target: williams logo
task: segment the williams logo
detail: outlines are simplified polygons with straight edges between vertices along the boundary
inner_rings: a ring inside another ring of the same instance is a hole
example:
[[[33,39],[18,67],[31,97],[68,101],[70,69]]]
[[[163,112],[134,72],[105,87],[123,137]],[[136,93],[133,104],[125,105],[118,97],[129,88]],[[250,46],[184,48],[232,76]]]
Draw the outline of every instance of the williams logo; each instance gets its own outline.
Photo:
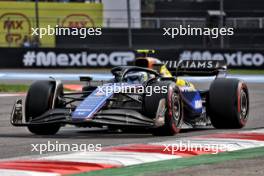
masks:
[[[219,68],[224,64],[219,61],[215,61],[197,60],[181,60],[179,61],[165,61],[164,64],[167,64],[165,65],[169,68],[177,69],[175,68],[188,69],[215,69]]]
[[[263,53],[258,52],[246,51],[240,51],[240,50],[233,52],[235,51],[223,51],[219,52],[215,51],[216,52],[206,50],[204,51],[197,51],[185,50],[179,54],[180,61],[181,60],[203,60],[226,61],[226,62],[228,66],[239,67],[243,66],[250,67],[254,66],[255,67],[263,67],[264,63],[264,57]]]

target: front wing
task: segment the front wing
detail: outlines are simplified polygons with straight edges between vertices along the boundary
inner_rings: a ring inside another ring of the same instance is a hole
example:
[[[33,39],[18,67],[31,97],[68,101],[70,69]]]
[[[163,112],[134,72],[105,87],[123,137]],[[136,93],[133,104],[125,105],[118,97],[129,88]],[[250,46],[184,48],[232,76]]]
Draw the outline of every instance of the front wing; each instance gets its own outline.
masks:
[[[24,113],[24,111],[22,99],[18,99],[15,103],[12,111],[10,120],[12,125],[17,126],[31,126],[35,125],[56,124],[71,124],[79,126],[125,126],[144,127],[155,128],[163,125],[166,117],[161,116],[162,112],[165,107],[165,99],[160,100],[159,106],[157,111],[156,118],[151,119],[138,112],[134,110],[122,109],[111,109],[101,110],[94,114],[93,118],[81,119],[72,119],[72,111],[69,109],[57,108],[49,110],[41,115],[40,116],[29,119],[26,120]]]

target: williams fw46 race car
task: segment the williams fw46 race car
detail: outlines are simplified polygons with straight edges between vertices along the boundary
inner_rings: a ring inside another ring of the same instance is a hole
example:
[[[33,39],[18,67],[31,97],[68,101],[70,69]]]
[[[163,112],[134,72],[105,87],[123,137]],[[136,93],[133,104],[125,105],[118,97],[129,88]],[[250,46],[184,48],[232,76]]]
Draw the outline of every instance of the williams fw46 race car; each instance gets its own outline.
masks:
[[[225,78],[226,66],[216,61],[183,61],[178,63],[176,68],[170,71],[158,59],[147,57],[143,57],[136,60],[135,66],[123,66],[112,68],[113,79],[96,86],[87,84],[81,92],[64,92],[62,83],[56,80],[44,81],[38,81],[32,84],[27,94],[25,103],[22,103],[22,99],[17,100],[13,108],[11,119],[11,123],[15,126],[27,126],[30,132],[40,135],[51,135],[57,133],[61,127],[68,123],[80,127],[103,127],[107,126],[111,129],[135,129],[142,128],[152,132],[155,135],[174,135],[179,132],[183,124],[193,127],[198,127],[212,125],[216,128],[222,128],[226,129],[237,128],[242,128],[246,123],[248,118],[249,104],[249,94],[246,84],[242,81],[235,79],[229,79]],[[179,78],[182,75],[206,75],[214,75],[215,79],[207,90],[197,90],[191,83]],[[88,77],[80,77],[81,81],[86,81],[92,84],[92,78]]]

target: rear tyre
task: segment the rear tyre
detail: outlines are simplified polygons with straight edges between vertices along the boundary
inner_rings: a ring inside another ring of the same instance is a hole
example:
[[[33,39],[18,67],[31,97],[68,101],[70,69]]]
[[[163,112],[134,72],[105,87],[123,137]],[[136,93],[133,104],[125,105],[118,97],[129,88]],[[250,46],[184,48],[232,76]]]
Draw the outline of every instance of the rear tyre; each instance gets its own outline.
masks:
[[[53,99],[55,91],[55,86],[54,82],[50,81],[38,81],[34,83],[30,86],[30,87],[26,97],[25,110],[26,121],[29,122],[30,120],[35,118],[41,115],[47,111],[52,108]],[[48,124],[44,125],[28,126],[28,129],[31,133],[39,135],[51,135],[55,134],[59,131],[60,127],[60,124]],[[62,94],[63,88],[61,84],[58,89],[58,94]],[[55,105],[58,105],[58,101],[55,101]]]
[[[209,104],[208,113],[210,117],[212,125],[216,128],[223,129],[233,129],[240,128],[244,127],[248,119],[249,107],[249,95],[247,86],[244,82],[237,79],[226,79],[217,79],[211,84],[209,92]]]
[[[165,119],[165,123],[163,126],[153,129],[152,133],[156,136],[171,136],[176,134],[179,133],[183,118],[182,103],[179,93],[179,92],[178,88],[174,82],[171,82],[168,81],[164,82],[155,82],[148,86],[152,86],[152,91],[156,87],[160,87],[160,91],[165,89],[161,87],[166,87],[166,93],[154,93],[150,96],[146,96],[145,99],[144,105],[145,115],[151,118],[155,118],[156,117],[156,113],[161,99],[165,98],[166,104]]]

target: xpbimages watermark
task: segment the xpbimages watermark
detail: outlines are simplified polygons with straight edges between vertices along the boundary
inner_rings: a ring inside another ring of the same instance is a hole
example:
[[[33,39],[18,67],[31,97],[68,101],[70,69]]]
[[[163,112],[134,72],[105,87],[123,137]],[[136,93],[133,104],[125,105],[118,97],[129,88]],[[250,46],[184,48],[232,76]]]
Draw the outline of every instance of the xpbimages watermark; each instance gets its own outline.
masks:
[[[125,83],[116,83],[112,84],[109,84],[109,86],[98,86],[98,90],[96,93],[96,95],[109,95],[113,93],[116,94],[120,93],[127,94],[146,94],[146,96],[151,96],[153,93],[158,94],[163,94],[167,93],[167,86],[146,86],[146,87],[140,84],[135,84],[129,85]]]
[[[167,36],[171,38],[174,38],[178,36],[210,36],[215,39],[219,37],[220,36],[230,36],[234,35],[234,28],[224,28],[226,27],[218,28],[202,28],[192,27],[189,25],[187,25],[187,28],[181,25],[178,27],[173,27],[163,28],[163,36]]]
[[[164,150],[163,148],[163,152],[165,152],[169,153],[173,155],[177,153],[178,152],[185,152],[189,151],[198,152],[202,152],[216,154],[220,152],[228,151],[228,149],[233,145],[229,144],[222,144],[204,143],[197,143],[187,140],[179,140],[181,141],[176,141],[172,144],[163,144]]]
[[[43,154],[49,152],[98,152],[102,150],[102,145],[100,144],[74,144],[59,143],[59,141],[51,142],[52,141],[47,141],[47,143],[31,144],[31,152],[36,152],[40,154]]]
[[[35,28],[31,28],[32,32],[31,35],[38,36],[41,38],[46,35],[52,36],[55,35],[60,36],[58,35],[69,36],[80,36],[80,38],[85,38],[88,36],[94,36],[102,35],[102,29],[100,28],[70,28],[60,27],[57,25],[54,27],[49,26],[51,25],[47,25],[47,27]]]

